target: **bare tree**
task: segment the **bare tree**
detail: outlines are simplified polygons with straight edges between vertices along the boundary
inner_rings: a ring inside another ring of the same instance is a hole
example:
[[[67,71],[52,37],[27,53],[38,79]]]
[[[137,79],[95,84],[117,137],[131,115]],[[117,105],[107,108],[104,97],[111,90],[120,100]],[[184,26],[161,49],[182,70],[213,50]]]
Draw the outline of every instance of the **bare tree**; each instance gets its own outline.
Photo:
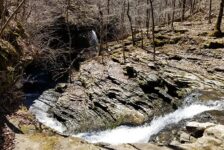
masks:
[[[176,0],[172,0],[174,1],[171,3],[173,3],[172,14],[171,27],[171,28],[174,32],[174,26],[175,14],[176,4]]]
[[[107,0],[107,13],[109,16],[110,12],[110,6],[111,0]]]
[[[186,0],[182,0],[182,12],[181,21],[184,21],[185,17],[185,13],[186,5]]]
[[[221,26],[223,14],[224,0],[220,0],[220,2],[219,15],[218,14],[216,25],[215,23],[214,34],[212,35],[217,36],[221,36],[222,35]]]
[[[69,62],[71,65],[72,61],[72,57],[71,59],[72,53],[72,41],[71,30],[69,26],[69,9],[71,5],[71,1],[70,0],[66,0],[67,4],[66,5],[66,24],[68,36],[69,42],[68,43],[69,57]],[[72,82],[71,73],[72,75],[71,71],[71,67],[68,71],[69,75],[69,80],[70,84]]]
[[[124,38],[125,26],[124,21],[125,23],[125,14],[126,8],[125,10],[126,6],[126,0],[124,0],[122,7],[123,5],[122,9],[121,20],[122,36],[122,45],[123,49],[122,47],[123,53],[123,58],[125,64],[126,62],[125,47]]]
[[[132,43],[134,47],[135,45],[135,35],[133,25],[132,18],[130,14],[130,0],[128,0],[127,9],[127,14],[130,25],[132,38]]]
[[[153,45],[153,61],[157,60],[156,59],[156,49],[155,46],[156,48],[155,41],[155,30],[154,15],[154,9],[152,0],[150,0],[151,15],[152,21],[152,31]]]
[[[194,12],[194,5],[195,7],[194,3],[195,5],[195,0],[190,0],[190,14],[192,15]]]
[[[149,26],[150,14],[150,10],[148,6],[149,6],[149,0],[147,0],[146,3],[147,3],[146,14],[146,24],[147,36],[149,39]]]
[[[103,14],[101,6],[101,5],[100,3],[98,9],[99,7],[99,12],[100,22],[99,20],[100,26],[99,24],[100,28],[99,30],[101,31],[99,31],[100,33],[100,43],[98,56],[100,56],[102,51],[103,45]]]
[[[211,24],[211,20],[212,6],[212,0],[209,0],[209,10],[208,23]]]
[[[106,24],[105,35],[106,49],[108,49],[108,32],[109,32],[108,28],[110,15],[110,8],[111,0],[107,0],[107,13]]]

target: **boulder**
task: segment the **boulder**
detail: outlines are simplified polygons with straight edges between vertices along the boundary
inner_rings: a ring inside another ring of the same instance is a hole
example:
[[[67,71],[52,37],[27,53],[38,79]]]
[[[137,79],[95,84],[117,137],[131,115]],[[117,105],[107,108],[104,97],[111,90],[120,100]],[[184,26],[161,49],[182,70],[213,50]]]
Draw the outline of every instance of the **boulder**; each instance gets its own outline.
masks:
[[[187,131],[193,136],[197,138],[201,137],[202,136],[203,136],[204,131],[206,128],[214,126],[215,124],[209,122],[205,123],[192,122],[188,122],[186,126]]]
[[[195,141],[196,139],[194,137],[187,133],[182,131],[181,133],[180,131],[180,142],[183,143],[191,143]]]
[[[207,136],[211,136],[223,141],[224,139],[224,125],[219,125],[213,126],[215,125],[211,126],[209,127],[211,128],[206,129],[204,133],[206,137]]]
[[[193,122],[195,123],[191,123],[191,126],[193,126],[196,128],[204,129],[204,133],[201,137],[197,139],[192,143],[186,143],[182,144],[174,143],[172,144],[176,144],[176,146],[180,149],[192,150],[193,149],[202,150],[206,149],[213,150],[223,150],[224,148],[224,125],[220,125],[209,123],[199,123]]]

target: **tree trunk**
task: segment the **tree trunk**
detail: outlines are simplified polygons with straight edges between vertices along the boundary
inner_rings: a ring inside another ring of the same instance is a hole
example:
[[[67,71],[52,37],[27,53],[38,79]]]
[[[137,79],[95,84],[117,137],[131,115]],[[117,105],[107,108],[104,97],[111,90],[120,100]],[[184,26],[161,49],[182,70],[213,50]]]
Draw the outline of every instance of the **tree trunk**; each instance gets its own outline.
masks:
[[[107,15],[106,19],[105,32],[104,30],[105,34],[105,43],[107,51],[109,46],[108,45],[108,32],[109,32],[108,28],[110,16],[110,1],[112,0],[107,0]]]
[[[100,43],[99,47],[99,50],[98,55],[99,57],[102,53],[103,47],[103,36],[104,38],[103,31],[103,22],[104,24],[103,18],[103,14],[100,4],[99,5],[99,9],[100,23],[99,21],[100,25],[100,30],[99,28],[100,32],[99,30],[100,34],[100,38],[99,43],[100,41],[99,45]]]
[[[127,14],[129,20],[131,31],[132,37],[132,41],[134,47],[135,45],[135,38],[133,26],[132,21],[132,19],[130,15],[130,1],[128,0]]]
[[[69,62],[71,65],[72,61],[72,57],[71,59],[72,51],[72,41],[71,30],[69,26],[69,14],[70,0],[65,1],[67,2],[66,11],[66,25],[68,34],[69,44],[68,42],[69,56]],[[68,70],[69,76],[69,82],[72,83],[71,73],[72,75],[71,69]]]
[[[190,14],[191,16],[194,12],[194,0],[190,0]]]
[[[185,17],[185,13],[186,5],[186,0],[182,0],[182,14],[181,21],[184,21]]]
[[[122,12],[121,17],[121,19],[122,23],[121,21],[122,33],[122,47],[123,55],[124,65],[126,62],[125,47],[124,39],[125,27],[124,23],[125,21],[125,13],[126,9],[125,11],[126,5],[126,1],[124,1],[123,4]]]
[[[155,29],[154,16],[154,12],[152,0],[150,0],[151,13],[152,23],[152,31],[153,45],[153,61],[157,60],[156,59],[156,55],[155,42]]]
[[[112,0],[108,0],[107,3],[107,13],[109,16],[110,12],[110,1]]]
[[[103,52],[103,45],[104,39],[103,41],[104,35],[104,27],[103,29],[104,25],[104,20],[103,18],[104,16],[100,2],[98,5],[99,13],[99,35],[100,33],[99,37],[100,35],[99,43],[98,56],[102,56],[101,57],[102,64],[104,64],[104,56],[102,52]]]
[[[147,38],[149,38],[149,24],[150,16],[148,15],[150,15],[149,11],[150,11],[148,6],[149,4],[149,0],[147,0],[147,4],[146,15],[146,24],[147,34]]]
[[[211,24],[211,17],[212,5],[212,0],[210,0],[209,3],[209,12],[208,23]]]
[[[175,11],[176,7],[175,9],[176,5],[176,0],[173,0],[173,4],[172,13],[172,19],[171,24],[171,28],[174,32],[174,25],[175,15]]]
[[[219,13],[215,27],[214,32],[214,36],[220,36],[222,34],[221,30],[221,26],[223,14],[224,0],[221,0],[220,5]]]

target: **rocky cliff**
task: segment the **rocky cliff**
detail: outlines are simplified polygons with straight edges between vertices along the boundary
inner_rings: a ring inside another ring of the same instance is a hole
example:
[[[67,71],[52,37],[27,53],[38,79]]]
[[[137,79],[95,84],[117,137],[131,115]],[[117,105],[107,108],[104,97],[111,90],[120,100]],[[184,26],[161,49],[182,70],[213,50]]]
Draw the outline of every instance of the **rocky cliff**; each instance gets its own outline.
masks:
[[[196,30],[203,25],[199,22],[195,22],[193,27],[189,29],[189,25],[194,23],[186,23],[175,33],[162,28],[158,31],[157,38],[159,40],[167,41],[158,48],[157,61],[154,65],[152,61],[152,55],[150,51],[131,46],[128,38],[125,42],[125,53],[126,57],[125,64],[123,59],[122,44],[112,45],[110,54],[103,56],[102,60],[99,58],[92,59],[81,64],[79,72],[73,72],[72,79],[73,83],[66,83],[60,84],[54,89],[49,90],[43,93],[33,106],[31,110],[38,111],[38,110],[45,111],[51,115],[50,117],[60,122],[65,129],[65,133],[89,131],[94,131],[100,129],[112,128],[119,125],[139,125],[149,121],[156,115],[160,115],[171,111],[177,108],[182,103],[181,99],[194,90],[213,90],[222,93],[224,86],[222,66],[224,61],[221,48],[214,50],[205,47],[207,41],[215,41],[210,37],[206,37]],[[42,109],[42,105],[47,105],[47,109]],[[202,29],[199,31],[205,33]],[[146,44],[149,42],[145,39]]]

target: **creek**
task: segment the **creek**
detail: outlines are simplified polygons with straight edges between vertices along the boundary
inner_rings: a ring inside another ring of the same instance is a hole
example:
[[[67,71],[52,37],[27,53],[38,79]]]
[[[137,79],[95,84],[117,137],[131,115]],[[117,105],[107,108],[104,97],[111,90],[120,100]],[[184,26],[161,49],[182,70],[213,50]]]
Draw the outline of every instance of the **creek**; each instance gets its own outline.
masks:
[[[195,116],[200,114],[204,112],[212,111],[217,110],[215,111],[220,111],[224,110],[224,99],[222,98],[218,100],[214,100],[203,102],[194,96],[198,97],[199,93],[193,93],[188,96],[183,100],[183,104],[176,111],[166,114],[163,116],[156,117],[149,123],[145,124],[141,126],[134,127],[126,126],[120,126],[116,128],[104,131],[95,132],[91,132],[75,134],[68,134],[71,136],[78,137],[83,139],[91,143],[98,143],[100,142],[112,144],[133,143],[147,143],[153,135],[157,134],[168,126],[178,124],[180,121],[193,118]],[[50,115],[46,113],[49,108],[46,104],[38,101],[33,105],[37,105],[43,110],[35,109],[38,107],[32,107],[31,105],[30,111],[34,113],[39,121],[45,125],[53,129],[62,134],[66,133],[66,127],[61,123],[55,119]]]

